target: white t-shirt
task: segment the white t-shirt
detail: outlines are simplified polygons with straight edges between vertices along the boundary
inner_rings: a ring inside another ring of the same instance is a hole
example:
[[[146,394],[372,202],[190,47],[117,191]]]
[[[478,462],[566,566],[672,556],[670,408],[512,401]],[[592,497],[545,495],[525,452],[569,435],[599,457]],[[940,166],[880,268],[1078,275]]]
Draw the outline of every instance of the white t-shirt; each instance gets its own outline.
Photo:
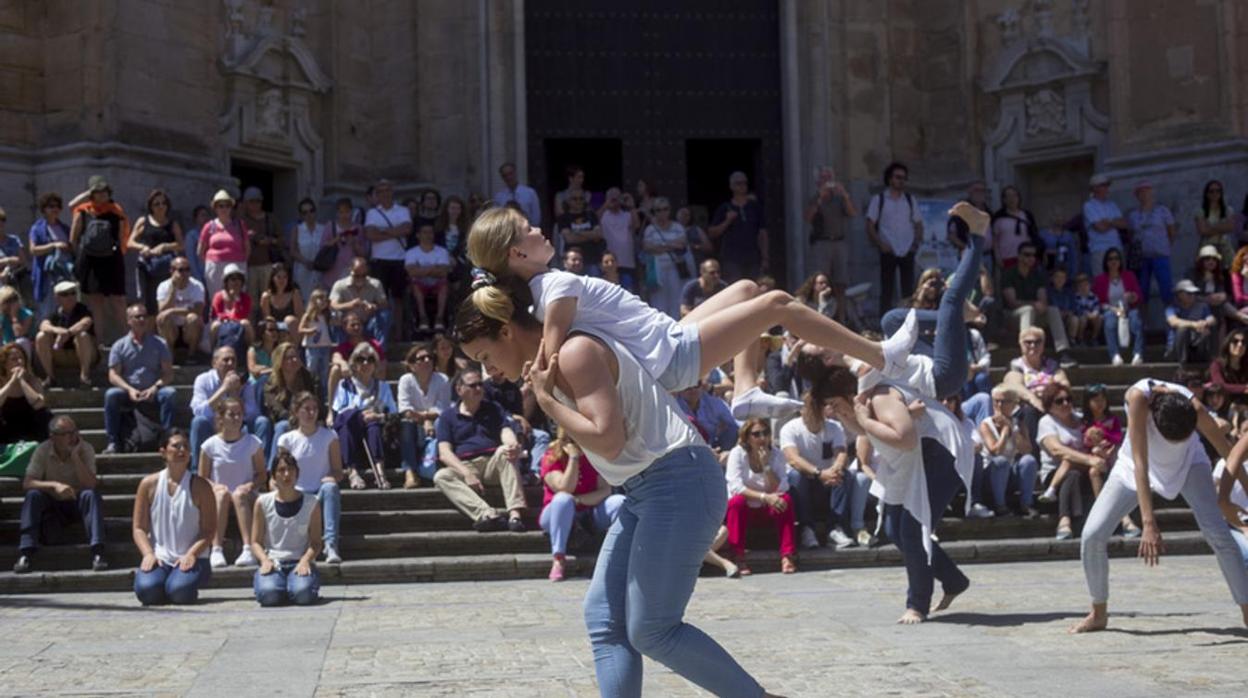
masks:
[[[400,226],[411,221],[409,209],[396,203],[388,209],[383,209],[379,206],[373,208],[368,211],[365,222],[365,227],[374,227],[384,230]],[[372,242],[372,258],[386,260],[404,260],[405,246],[403,240],[391,238],[378,242]]]
[[[449,378],[441,372],[435,371],[430,376],[429,386],[427,390],[422,390],[416,376],[409,372],[404,374],[398,381],[398,408],[401,413],[409,410],[426,411],[433,409],[444,410],[451,406],[451,394]]]
[[[638,297],[622,287],[598,278],[581,276],[562,271],[552,270],[534,277],[529,282],[534,301],[534,316],[544,323],[545,309],[550,303],[562,298],[577,298],[575,326],[592,334],[616,340],[654,377],[663,376],[684,331],[674,320],[641,301]]]
[[[201,455],[211,457],[212,467],[211,478],[213,482],[221,484],[232,490],[243,484],[253,481],[254,476],[253,455],[264,448],[260,439],[254,435],[244,434],[238,439],[229,443],[218,434],[207,439],[201,446]]]
[[[166,303],[172,292],[174,307],[191,309],[195,304],[203,304],[206,299],[206,293],[204,285],[196,279],[190,277],[186,286],[179,289],[174,287],[172,277],[161,282],[157,287],[156,298],[158,305]]]
[[[634,234],[630,228],[631,218],[630,212],[622,209],[614,213],[608,209],[604,209],[600,217],[600,222],[607,250],[616,255],[619,266],[623,268],[635,268],[636,260]]]
[[[1162,437],[1150,415],[1147,421],[1148,470],[1151,489],[1165,499],[1173,499],[1178,496],[1190,469],[1195,464],[1202,463],[1208,467],[1210,461],[1200,439],[1199,433],[1195,431],[1184,440],[1177,442],[1170,441]],[[1135,492],[1135,467],[1129,434],[1124,439],[1111,475]],[[1194,396],[1186,387],[1168,382],[1145,379],[1133,384],[1130,389],[1141,391],[1146,397],[1151,396],[1153,389],[1163,387],[1190,400]]]
[[[1045,414],[1038,423],[1035,439],[1036,444],[1040,446],[1041,460],[1041,479],[1045,478],[1047,474],[1057,468],[1061,459],[1050,455],[1042,445],[1047,436],[1056,436],[1060,444],[1079,451],[1083,451],[1081,426],[1068,427],[1058,421],[1050,415]]]
[[[450,255],[446,248],[436,245],[427,252],[418,245],[407,250],[404,259],[405,266],[431,267],[436,266],[450,266]],[[422,282],[433,283],[440,280],[444,280],[444,277],[418,277]]]
[[[899,256],[908,254],[914,242],[915,232],[914,224],[921,221],[921,213],[917,202],[910,193],[904,193],[894,199],[891,188],[883,194],[883,210],[881,211],[881,195],[871,196],[866,217],[876,223],[880,236],[891,246],[893,253]]]
[[[781,429],[779,436],[779,446],[781,450],[791,447],[796,448],[800,456],[821,471],[831,468],[835,460],[835,450],[846,448],[846,439],[844,429],[836,420],[825,420],[822,430],[816,433],[810,432],[801,418],[789,420]],[[786,474],[794,469],[790,466],[787,466]]]
[[[337,435],[327,427],[321,426],[310,438],[297,429],[285,432],[278,440],[277,448],[283,448],[291,452],[299,465],[299,477],[296,488],[306,493],[316,494],[319,490],[321,480],[330,474],[330,445],[336,446]]]
[[[1230,497],[1231,502],[1235,505],[1248,510],[1248,492],[1245,492],[1243,485],[1237,480],[1233,485]],[[1226,464],[1225,459],[1220,459],[1213,471],[1213,476],[1216,488],[1225,470]]]
[[[746,451],[739,444],[730,451],[725,470],[728,496],[732,497],[748,489],[762,492],[766,492],[766,471],[754,472],[750,467]],[[770,451],[767,466],[779,481],[775,494],[787,492],[789,488],[786,472],[788,467],[785,459],[779,449],[773,447]],[[758,508],[763,506],[761,502],[751,499],[747,502],[750,508]]]

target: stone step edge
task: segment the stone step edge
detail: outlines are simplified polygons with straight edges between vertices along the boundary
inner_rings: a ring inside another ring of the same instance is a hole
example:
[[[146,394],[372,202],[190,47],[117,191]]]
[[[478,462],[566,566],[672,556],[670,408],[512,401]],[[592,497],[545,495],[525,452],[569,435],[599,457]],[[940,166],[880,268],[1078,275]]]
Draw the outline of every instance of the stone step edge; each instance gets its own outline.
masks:
[[[549,571],[550,555],[543,553],[377,559],[345,562],[340,565],[319,564],[322,585],[466,581],[487,581],[544,577]],[[1080,540],[1059,541],[1049,538],[989,540],[942,543],[943,549],[959,564],[980,564],[1071,559],[1079,558]],[[133,589],[133,568],[96,573],[82,570],[33,572],[24,576],[0,571],[0,594],[27,594],[114,591],[127,591]],[[892,544],[873,548],[819,549],[799,553],[799,570],[808,571],[870,567],[901,566],[901,553]],[[1166,534],[1166,555],[1209,555],[1211,550],[1199,531]],[[216,571],[206,588],[250,588],[254,569],[228,568]],[[778,571],[778,553],[773,550],[749,551],[748,561],[757,574]],[[1139,540],[1114,537],[1109,541],[1108,552],[1114,558],[1136,557]],[[595,556],[568,556],[568,576],[588,576],[594,565]],[[703,565],[702,576],[723,575],[717,568]],[[1073,576],[1071,584],[1080,584]]]

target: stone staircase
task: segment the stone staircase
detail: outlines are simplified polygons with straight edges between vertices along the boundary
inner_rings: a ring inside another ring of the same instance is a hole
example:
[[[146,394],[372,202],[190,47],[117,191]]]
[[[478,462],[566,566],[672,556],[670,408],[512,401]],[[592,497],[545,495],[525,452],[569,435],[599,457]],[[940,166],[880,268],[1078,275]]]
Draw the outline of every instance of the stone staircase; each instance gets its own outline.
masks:
[[[343,491],[339,547],[346,563],[320,566],[326,584],[500,579],[544,576],[549,568],[549,543],[535,521],[542,494],[539,487],[527,488],[529,533],[479,533],[432,487],[403,491],[396,462],[388,464],[392,490]],[[17,556],[18,521],[23,495],[19,478],[0,478],[0,593],[130,589],[138,557],[129,535],[135,488],[142,477],[162,467],[157,454],[121,454],[96,457],[104,497],[110,571],[99,573],[86,571],[90,556],[80,528],[70,528],[61,544],[43,547],[35,559],[35,573],[18,576],[9,571]],[[1078,541],[1052,541],[1056,523],[1051,508],[1037,519],[966,520],[946,517],[937,531],[951,555],[961,561],[978,562],[1078,557]],[[1091,365],[1106,358],[1103,349],[1075,349],[1075,357],[1082,365],[1067,372],[1076,386],[1098,381],[1109,386],[1111,403],[1119,407],[1126,388],[1141,377],[1172,378],[1177,366],[1154,361],[1140,367]],[[102,390],[77,387],[73,375],[57,375],[69,388],[51,389],[48,402],[55,412],[71,415],[98,453],[104,446]],[[827,548],[801,552],[802,570],[900,564],[900,556],[892,546],[838,550]],[[1188,510],[1169,507],[1159,513],[1170,553],[1207,552]],[[758,572],[778,568],[773,537],[767,530],[751,537],[750,562]],[[597,538],[580,534],[573,539],[568,562],[573,574],[586,574],[592,567]],[[191,383],[206,365],[176,365],[174,381],[182,407],[189,403]],[[230,568],[215,572],[210,586],[250,587],[252,570]],[[994,352],[993,382],[999,381],[1010,358],[1018,353],[1007,347]],[[226,556],[232,559],[241,549],[233,520],[227,535]],[[1110,554],[1135,555],[1132,542],[1115,541]],[[391,360],[386,374],[393,383],[405,368]],[[487,500],[502,505],[501,491],[487,490]],[[186,426],[190,414],[183,409],[176,422]],[[390,357],[402,356],[406,346],[390,348]],[[1149,347],[1148,358],[1157,360],[1159,352]]]

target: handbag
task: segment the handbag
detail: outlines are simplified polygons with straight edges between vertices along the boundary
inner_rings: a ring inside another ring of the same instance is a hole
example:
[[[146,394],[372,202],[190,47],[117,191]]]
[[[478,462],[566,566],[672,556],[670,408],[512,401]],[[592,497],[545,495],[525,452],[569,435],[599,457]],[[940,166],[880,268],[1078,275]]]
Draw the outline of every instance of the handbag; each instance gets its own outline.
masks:
[[[659,274],[657,266],[657,257],[647,254],[645,257],[645,284],[647,288],[654,289],[660,286]]]
[[[38,442],[32,441],[19,441],[0,446],[0,476],[15,477],[24,477],[34,451],[39,446]]]
[[[332,268],[338,257],[338,250],[337,245],[331,243],[320,248],[312,261],[311,268],[318,272],[327,272]]]
[[[683,255],[679,257],[673,252],[669,251],[668,253],[680,279],[683,280],[688,280],[692,276],[687,262],[684,258]]]
[[[164,279],[170,277],[171,273],[171,266],[174,256],[173,252],[164,254],[151,256],[140,256],[138,260],[138,265],[145,271],[149,278],[158,279]]]

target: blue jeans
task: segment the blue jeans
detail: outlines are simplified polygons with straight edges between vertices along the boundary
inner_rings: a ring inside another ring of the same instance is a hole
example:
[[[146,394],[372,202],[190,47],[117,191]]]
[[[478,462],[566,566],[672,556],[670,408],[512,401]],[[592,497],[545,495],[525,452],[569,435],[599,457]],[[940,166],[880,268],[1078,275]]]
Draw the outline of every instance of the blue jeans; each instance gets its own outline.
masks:
[[[994,456],[989,460],[987,468],[994,504],[997,508],[1005,508],[1008,485],[1012,478],[1016,480],[1020,495],[1020,504],[1025,507],[1030,507],[1033,503],[1038,464],[1037,458],[1029,454],[1024,454],[1014,460],[1001,456]]]
[[[884,511],[884,526],[886,534],[902,552],[908,580],[906,607],[925,615],[929,614],[935,579],[940,579],[944,593],[960,593],[969,587],[969,580],[934,540],[931,544],[931,558],[929,563],[923,540],[922,525],[900,505],[888,504]],[[962,484],[955,467],[955,458],[940,442],[924,437],[921,441],[930,509],[934,522],[938,520]]]
[[[402,470],[416,472],[423,480],[432,481],[437,469],[436,457],[431,460],[424,457],[430,446],[436,449],[436,439],[427,437],[422,423],[405,420],[401,424],[401,437],[400,441],[401,451]]]
[[[541,462],[547,450],[552,439],[550,432],[540,429],[533,429],[531,432],[531,444],[529,450],[529,466],[532,473],[540,476],[540,470]]]
[[[207,417],[196,416],[192,419],[190,433],[191,461],[191,472],[198,472],[198,460],[202,444],[216,432],[215,420]],[[261,415],[244,424],[245,433],[255,434],[261,441],[264,448],[263,452],[267,454],[273,441],[273,430],[272,423],[268,417]]]
[[[159,564],[147,573],[138,568],[135,573],[134,590],[137,598],[144,606],[171,604],[180,605],[191,604],[197,602],[199,585],[211,578],[211,567],[207,558],[199,558],[190,571],[184,572],[176,566]]]
[[[391,323],[392,312],[390,308],[381,308],[374,312],[372,316],[365,324],[366,333],[372,338],[384,344],[387,341],[388,333]]]
[[[857,482],[852,473],[847,471],[841,485],[828,486],[818,479],[804,477],[798,470],[791,470],[788,475],[789,489],[794,501],[796,520],[799,525],[813,527],[816,520],[817,497],[828,497],[829,513],[828,522],[830,526],[838,526],[844,528],[848,523],[851,530],[859,530],[853,526],[848,515]],[[861,515],[858,521],[861,525]]]
[[[1118,328],[1121,320],[1116,313],[1109,311],[1104,313],[1104,332],[1111,360],[1120,354],[1121,349],[1118,338]],[[1127,313],[1126,320],[1130,329],[1133,344],[1132,351],[1137,354],[1142,354],[1144,346],[1144,328],[1139,309],[1130,309]]]
[[[290,603],[301,606],[315,604],[319,599],[319,572],[313,564],[309,576],[301,576],[295,573],[296,560],[279,563],[270,574],[262,575],[258,568],[253,575],[253,587],[256,599],[262,607],[280,606]]]
[[[644,654],[716,696],[762,696],[763,689],[715,640],[682,619],[701,567],[702,560],[724,518],[728,504],[723,472],[709,447],[683,447],[668,453],[622,485],[626,499],[599,552],[593,577],[584,602],[584,616],[593,651],[596,675],[602,697],[641,696]]]
[[[965,400],[977,394],[990,394],[993,386],[989,372],[985,372],[976,373],[972,380],[966,383],[962,390],[962,398]]]
[[[316,380],[319,393],[318,397],[325,400],[328,389],[328,375],[333,351],[333,347],[328,346],[324,347],[308,347],[304,349],[305,357],[305,362],[309,371]]]
[[[962,410],[965,416],[971,420],[977,427],[985,419],[991,416],[991,398],[990,393],[976,393],[965,400],[962,404]]]
[[[106,434],[108,442],[119,448],[122,442],[122,420],[123,412],[133,411],[136,405],[130,398],[126,391],[118,387],[111,387],[106,390],[104,403],[105,411],[104,417]],[[155,399],[158,405],[162,429],[167,431],[172,425],[175,406],[174,401],[177,391],[172,387],[167,386],[159,389],[156,394]]]
[[[615,520],[624,501],[624,496],[616,494],[610,495],[594,507],[578,512],[572,495],[566,492],[558,492],[541,512],[539,519],[539,526],[550,535],[552,554],[561,555],[566,552],[568,539],[575,522],[579,520],[584,525],[599,531],[607,530]]]
[[[326,546],[336,545],[341,511],[341,492],[337,482],[321,482],[315,493],[322,509],[323,529],[323,540]]]
[[[277,452],[277,444],[280,437],[290,429],[290,422],[287,420],[280,420],[273,426],[272,433],[266,452],[267,469],[272,472]]]
[[[86,530],[92,551],[96,554],[103,554],[105,542],[105,521],[102,497],[96,490],[90,489],[79,490],[75,499],[65,501],[59,500],[40,490],[32,489],[26,491],[20,515],[20,536],[19,551],[26,555],[33,555],[39,547],[41,534],[46,525],[64,526],[80,520]]]
[[[1170,261],[1170,257],[1144,257],[1141,261],[1141,267],[1137,273],[1142,293],[1142,301],[1141,306],[1146,308],[1150,297],[1151,280],[1155,277],[1158,283],[1160,298],[1165,306],[1171,305],[1173,296],[1173,286]]]

